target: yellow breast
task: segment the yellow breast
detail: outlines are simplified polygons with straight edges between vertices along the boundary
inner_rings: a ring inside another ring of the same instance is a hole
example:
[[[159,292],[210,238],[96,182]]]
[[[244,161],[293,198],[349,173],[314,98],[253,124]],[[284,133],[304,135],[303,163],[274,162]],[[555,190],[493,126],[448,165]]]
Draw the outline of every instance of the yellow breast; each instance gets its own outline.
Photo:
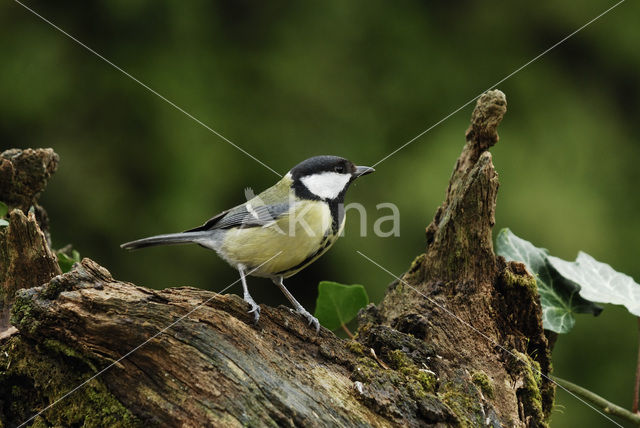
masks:
[[[265,226],[242,229],[230,229],[225,236],[219,254],[234,266],[241,264],[245,265],[249,271],[256,269],[251,275],[268,277],[281,275],[285,277],[291,276],[314,261],[331,247],[339,234],[332,233],[332,219],[330,209],[326,203],[305,200],[296,202],[289,214]]]

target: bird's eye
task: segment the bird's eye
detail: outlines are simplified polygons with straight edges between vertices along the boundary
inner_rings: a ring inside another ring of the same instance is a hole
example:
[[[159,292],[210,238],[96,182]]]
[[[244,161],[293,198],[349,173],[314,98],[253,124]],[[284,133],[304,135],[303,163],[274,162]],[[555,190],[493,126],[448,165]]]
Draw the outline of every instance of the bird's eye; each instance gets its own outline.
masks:
[[[344,167],[341,165],[339,165],[334,167],[334,171],[338,173],[343,173],[344,171]]]

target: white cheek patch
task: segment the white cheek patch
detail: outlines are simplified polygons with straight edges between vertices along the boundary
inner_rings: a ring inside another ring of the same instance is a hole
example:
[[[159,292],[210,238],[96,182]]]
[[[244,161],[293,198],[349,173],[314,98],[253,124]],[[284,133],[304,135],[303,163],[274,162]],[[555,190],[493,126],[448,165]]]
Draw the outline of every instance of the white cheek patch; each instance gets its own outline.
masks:
[[[319,197],[325,199],[334,199],[340,194],[351,179],[351,174],[342,174],[334,172],[325,172],[306,176],[301,178],[301,181],[310,192]]]

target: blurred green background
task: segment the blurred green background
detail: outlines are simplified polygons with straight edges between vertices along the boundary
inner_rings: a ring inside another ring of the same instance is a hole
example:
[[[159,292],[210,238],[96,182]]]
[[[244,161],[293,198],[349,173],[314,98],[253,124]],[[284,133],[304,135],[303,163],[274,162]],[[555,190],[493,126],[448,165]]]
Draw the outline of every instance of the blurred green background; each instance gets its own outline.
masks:
[[[115,0],[83,2],[28,1],[28,5],[282,174],[304,158],[319,154],[339,154],[365,166],[376,162],[615,3],[602,1],[564,2],[431,2],[329,1],[321,2],[199,1],[185,2]],[[82,254],[100,262],[118,278],[155,288],[189,285],[219,291],[238,276],[211,252],[195,246],[154,248],[134,253],[123,252],[117,245],[136,238],[194,227],[219,211],[242,202],[245,186],[260,191],[277,180],[275,175],[13,2],[0,4],[0,147],[52,147],[62,156],[59,169],[41,200],[51,216],[54,247],[72,243]],[[639,280],[640,215],[637,120],[640,116],[639,3],[628,1],[499,86],[508,96],[508,112],[500,129],[501,141],[492,150],[500,179],[496,232],[502,226],[565,259],[573,259],[580,249]],[[357,214],[348,217],[345,237],[317,263],[288,281],[288,286],[307,308],[313,309],[319,279],[364,284],[374,302],[380,300],[391,278],[354,252],[360,250],[399,275],[424,247],[424,229],[443,197],[452,168],[461,148],[472,108],[471,104],[377,167],[377,173],[362,179],[349,193],[347,202],[360,201],[369,211],[368,237],[360,237]],[[558,340],[553,359],[556,374],[584,386],[628,408],[631,403],[637,346],[637,321],[622,308],[607,306],[601,317],[579,316],[574,331]],[[561,391],[552,418],[552,427],[607,426],[609,421]],[[401,237],[379,238],[371,233],[374,220],[389,211],[375,211],[381,202],[395,202],[401,211]],[[272,306],[287,302],[267,279],[250,279],[253,297]]]

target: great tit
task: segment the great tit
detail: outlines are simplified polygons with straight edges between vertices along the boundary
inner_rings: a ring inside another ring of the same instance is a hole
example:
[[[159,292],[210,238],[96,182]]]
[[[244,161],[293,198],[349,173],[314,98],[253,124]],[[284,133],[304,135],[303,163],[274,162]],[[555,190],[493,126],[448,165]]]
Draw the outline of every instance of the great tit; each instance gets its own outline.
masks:
[[[345,192],[356,178],[374,171],[371,167],[357,166],[347,159],[334,156],[317,156],[305,160],[294,167],[276,184],[244,203],[214,216],[203,225],[180,233],[158,235],[122,244],[121,248],[134,249],[159,245],[194,243],[213,250],[239,272],[243,288],[244,299],[250,306],[256,323],[259,318],[260,309],[249,293],[245,277],[247,275],[270,278],[282,291],[298,313],[304,317],[319,331],[319,322],[293,296],[284,286],[283,281],[311,264],[331,247],[343,230],[345,220],[344,205]]]

